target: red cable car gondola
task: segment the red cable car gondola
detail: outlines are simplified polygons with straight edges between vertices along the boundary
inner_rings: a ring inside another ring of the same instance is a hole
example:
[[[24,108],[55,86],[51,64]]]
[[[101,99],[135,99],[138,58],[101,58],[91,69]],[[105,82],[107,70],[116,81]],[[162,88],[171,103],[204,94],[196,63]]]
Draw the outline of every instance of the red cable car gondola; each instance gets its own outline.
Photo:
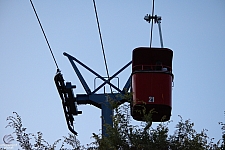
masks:
[[[144,121],[144,115],[150,113],[148,112],[153,111],[152,116],[152,122],[168,121],[170,119],[172,107],[172,84],[173,80],[172,67],[172,63],[173,51],[167,48],[148,48],[140,47],[133,50],[132,67],[132,82],[133,98],[131,106],[131,114],[134,119],[140,121]]]

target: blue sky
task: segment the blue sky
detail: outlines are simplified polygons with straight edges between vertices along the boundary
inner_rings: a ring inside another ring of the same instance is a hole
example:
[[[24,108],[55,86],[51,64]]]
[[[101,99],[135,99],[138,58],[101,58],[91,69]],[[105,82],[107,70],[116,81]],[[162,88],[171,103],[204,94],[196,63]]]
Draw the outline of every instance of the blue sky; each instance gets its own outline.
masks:
[[[189,1],[182,1],[178,0],[170,1],[157,0],[155,4],[155,14],[162,16],[162,29],[164,46],[174,50],[173,67],[173,72],[175,76],[175,85],[173,89],[172,114],[170,128],[172,133],[180,115],[185,119],[191,119],[195,124],[196,130],[208,129],[208,135],[218,140],[221,136],[221,131],[218,122],[224,121],[224,111],[225,67],[225,50],[225,23],[224,19],[225,13],[225,2],[221,0],[213,1],[209,0]],[[45,139],[51,143],[69,132],[67,128],[60,100],[53,79],[56,72],[56,68],[53,61],[29,1],[0,0],[0,7],[0,76],[0,83],[1,87],[0,94],[1,103],[0,108],[0,140],[4,135],[12,133],[11,129],[4,129],[7,124],[6,117],[12,115],[13,110],[22,116],[24,127],[28,127],[28,132],[34,133],[42,130]],[[66,80],[78,85],[74,92],[82,95],[84,91],[70,65],[69,61],[61,53],[66,52],[74,56],[103,76],[106,76],[103,58],[96,23],[92,1],[44,1],[33,0],[34,4],[60,68]],[[132,49],[143,46],[149,46],[150,26],[143,18],[147,13],[151,13],[152,0],[135,1],[96,1],[109,71],[111,75],[131,60]],[[98,133],[101,127],[100,110],[90,105],[78,106],[84,113],[75,118],[75,128],[79,134],[78,138],[82,144],[90,143],[90,137],[93,132]],[[89,86],[93,89],[94,76],[81,68],[83,74]],[[153,47],[160,47],[157,27],[155,24],[153,38]],[[131,72],[129,67],[120,77],[121,86],[124,84]]]

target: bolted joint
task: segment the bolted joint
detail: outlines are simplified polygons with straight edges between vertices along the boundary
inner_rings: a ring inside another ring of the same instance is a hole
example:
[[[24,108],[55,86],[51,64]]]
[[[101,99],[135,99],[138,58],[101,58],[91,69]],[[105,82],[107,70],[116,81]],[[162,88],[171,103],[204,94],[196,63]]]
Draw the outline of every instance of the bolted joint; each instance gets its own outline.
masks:
[[[71,82],[66,82],[66,87],[67,89],[71,89],[76,88],[76,85],[72,85]]]
[[[149,24],[151,20],[150,17],[150,16],[151,15],[147,14],[146,15],[144,18],[144,20],[148,22]]]
[[[145,20],[149,23],[152,21],[150,20],[154,20],[155,23],[161,23],[161,19],[162,20],[161,16],[156,16],[158,15],[152,16],[149,14],[148,14],[144,17],[144,21]]]

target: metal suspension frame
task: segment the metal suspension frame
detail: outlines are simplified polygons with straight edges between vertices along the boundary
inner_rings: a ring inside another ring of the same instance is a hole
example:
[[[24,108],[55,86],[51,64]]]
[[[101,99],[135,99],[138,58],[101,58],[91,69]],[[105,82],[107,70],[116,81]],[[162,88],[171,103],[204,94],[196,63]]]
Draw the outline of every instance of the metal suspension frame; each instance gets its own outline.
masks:
[[[55,77],[55,81],[59,94],[61,98],[65,116],[66,117],[67,125],[69,129],[72,133],[77,134],[73,127],[73,122],[74,120],[73,115],[77,115],[82,113],[83,112],[77,110],[77,105],[84,104],[89,104],[93,105],[98,108],[101,109],[102,119],[102,135],[107,137],[105,124],[107,124],[111,126],[113,126],[113,120],[112,122],[113,113],[113,109],[111,105],[111,101],[116,102],[120,105],[121,104],[128,101],[123,97],[127,93],[131,86],[131,75],[128,79],[126,83],[123,88],[124,89],[120,89],[110,82],[113,78],[114,78],[129,66],[133,62],[131,61],[124,66],[110,77],[107,79],[103,77],[90,68],[80,61],[74,57],[66,53],[63,53],[69,60],[73,68],[83,87],[86,93],[87,94],[78,94],[74,98],[73,90],[76,86],[72,85],[71,82],[67,82],[65,86],[64,81],[64,80],[61,74],[62,73],[57,73]],[[92,91],[90,89],[77,67],[76,63],[77,63],[95,75],[95,76],[103,81],[104,82]],[[116,90],[116,93],[111,93],[97,94],[98,91],[107,84],[109,85]]]
[[[152,16],[148,14],[144,17],[144,21],[145,19],[149,24],[151,21],[151,20],[158,24],[159,33],[160,39],[160,43],[162,49],[164,47],[163,42],[162,32],[161,25],[161,20],[162,20],[161,16],[156,16],[158,15]]]

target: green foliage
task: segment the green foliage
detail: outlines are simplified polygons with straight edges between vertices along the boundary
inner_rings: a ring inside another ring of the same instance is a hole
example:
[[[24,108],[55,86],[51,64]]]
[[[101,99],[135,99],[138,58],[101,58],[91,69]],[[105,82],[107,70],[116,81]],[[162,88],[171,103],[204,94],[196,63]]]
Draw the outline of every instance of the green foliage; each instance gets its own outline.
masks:
[[[80,142],[75,138],[77,137],[71,134],[70,133],[68,137],[63,136],[64,140],[60,139],[57,140],[51,145],[46,141],[43,139],[43,135],[41,132],[37,132],[37,135],[31,133],[27,133],[26,131],[26,127],[25,129],[22,124],[22,120],[20,116],[15,112],[12,112],[16,115],[14,116],[9,116],[7,119],[7,121],[9,121],[8,125],[5,127],[11,127],[15,130],[14,133],[14,135],[15,133],[17,138],[16,139],[22,149],[29,150],[52,150],[56,149],[57,143],[58,145],[60,141],[62,141],[60,149],[64,149],[65,144],[68,145],[74,149],[77,150],[81,149],[82,147],[83,146],[80,146]]]
[[[145,119],[146,121],[141,123],[141,125],[132,125],[131,122],[130,109],[129,104],[123,104],[118,107],[114,107],[115,109],[115,115],[113,116],[113,120],[114,126],[112,127],[106,124],[107,132],[107,136],[103,137],[99,134],[93,133],[94,142],[87,145],[87,147],[81,145],[79,141],[74,134],[68,134],[68,136],[63,136],[63,140],[59,139],[57,140],[51,145],[43,139],[43,135],[41,132],[37,132],[37,134],[26,133],[26,128],[23,127],[21,118],[18,114],[14,112],[15,116],[9,116],[7,119],[9,122],[7,127],[12,127],[15,131],[16,136],[19,144],[22,149],[31,150],[40,150],[45,149],[49,150],[60,149],[66,149],[70,146],[70,149],[79,150],[87,149],[88,150],[103,150],[107,149],[114,150],[150,150],[194,150],[225,150],[225,123],[220,122],[222,133],[222,139],[215,143],[213,141],[213,137],[211,140],[207,135],[207,130],[202,130],[199,134],[194,128],[194,123],[189,120],[184,120],[180,115],[180,120],[176,125],[174,133],[171,135],[169,135],[169,130],[168,125],[170,122],[163,123],[159,123],[157,127],[155,128],[152,127],[151,114],[146,114]]]
[[[221,122],[218,123],[221,125],[222,135],[222,140],[221,149],[225,150],[225,123]]]
[[[167,134],[169,131],[168,126],[169,122],[165,123],[159,123],[155,129],[150,126],[152,125],[151,118],[151,113],[145,115],[145,121],[139,126],[135,125],[135,126],[131,124],[130,112],[129,111],[130,109],[128,103],[115,109],[115,115],[113,118],[114,127],[107,126],[107,135],[109,136],[103,137],[100,135],[93,134],[93,138],[96,140],[93,142],[94,148],[99,150],[110,149],[114,150],[123,149],[123,150],[136,149],[149,150],[147,149],[156,150],[165,150],[163,149],[170,150],[193,150],[191,149],[200,150],[211,149],[215,150],[220,149],[224,149],[225,134],[225,124],[221,123],[223,132],[223,139],[217,142],[218,143],[213,143],[213,139],[211,139],[206,135],[207,130],[202,130],[199,134],[194,128],[194,123],[189,120],[182,121],[184,120],[180,116],[180,121],[176,124],[176,129],[172,135]]]
[[[206,133],[207,130],[202,130],[199,134],[194,128],[193,130],[194,124],[189,120],[183,121],[182,117],[180,117],[181,119],[176,126],[176,129],[173,135],[169,136],[170,145],[170,149],[181,149],[186,150],[193,149],[202,150],[209,149],[213,149],[218,147],[218,145],[213,144],[212,139],[210,140],[212,141],[208,142],[209,138]]]

